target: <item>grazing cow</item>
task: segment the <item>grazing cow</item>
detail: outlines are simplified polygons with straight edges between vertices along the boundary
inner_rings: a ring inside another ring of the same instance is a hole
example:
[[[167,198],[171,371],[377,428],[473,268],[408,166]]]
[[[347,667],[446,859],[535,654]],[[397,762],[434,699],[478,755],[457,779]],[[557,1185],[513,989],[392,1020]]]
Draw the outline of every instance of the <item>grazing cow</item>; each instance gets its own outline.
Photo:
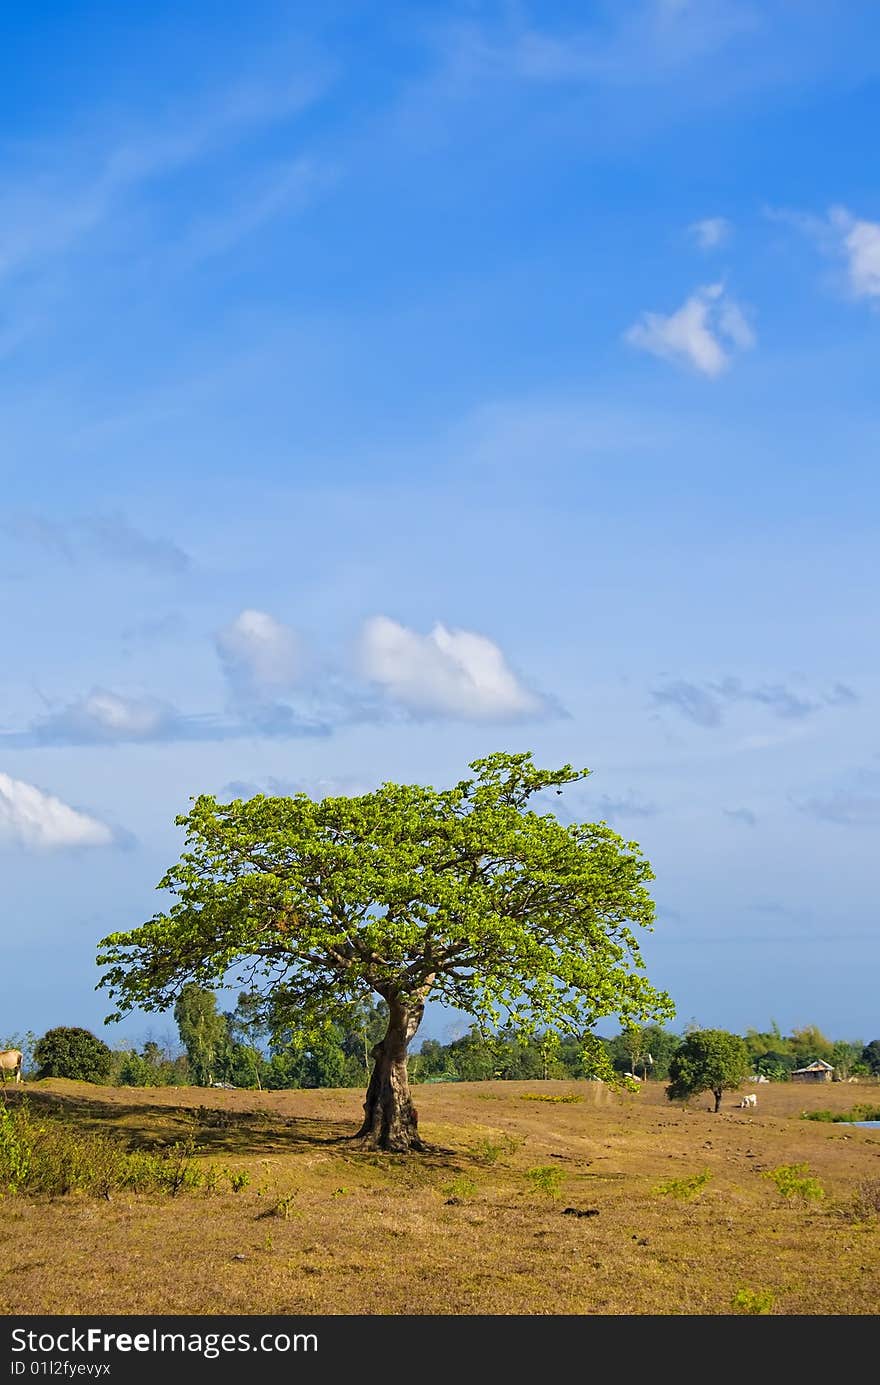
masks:
[[[8,1073],[14,1073],[15,1081],[20,1083],[23,1055],[19,1049],[8,1049],[0,1051],[0,1075],[5,1086]]]
[[[744,1096],[739,1104],[739,1108],[743,1109],[757,1106],[757,1098],[755,1094],[748,1094]]]

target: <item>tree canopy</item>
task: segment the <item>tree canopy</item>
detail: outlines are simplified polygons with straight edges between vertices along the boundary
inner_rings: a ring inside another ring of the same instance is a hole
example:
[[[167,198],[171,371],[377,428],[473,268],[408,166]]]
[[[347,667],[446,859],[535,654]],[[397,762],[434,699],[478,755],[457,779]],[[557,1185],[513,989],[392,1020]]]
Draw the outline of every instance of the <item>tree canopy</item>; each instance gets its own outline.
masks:
[[[87,1029],[74,1026],[59,1026],[49,1030],[34,1044],[33,1057],[38,1067],[37,1078],[56,1077],[99,1083],[106,1079],[110,1071],[113,1053],[107,1044]]]
[[[747,1046],[740,1036],[719,1029],[706,1029],[689,1032],[670,1059],[669,1068],[670,1082],[666,1092],[670,1100],[686,1100],[691,1096],[706,1090],[711,1091],[715,1098],[715,1112],[720,1109],[723,1091],[737,1088],[749,1073],[751,1068]]]
[[[406,1054],[430,996],[472,1015],[481,1028],[505,1024],[529,1034],[544,1026],[575,1034],[595,1053],[596,1070],[611,1074],[604,1048],[591,1032],[596,1020],[616,1013],[626,1025],[673,1017],[672,999],[647,982],[634,927],[653,927],[652,872],[635,842],[626,842],[605,823],[563,823],[548,809],[535,811],[536,795],[584,780],[587,769],[539,769],[529,753],[498,753],[471,763],[472,776],[447,789],[386,783],[367,795],[313,799],[304,793],[221,802],[202,794],[176,823],[185,829],[185,851],[158,884],[174,898],[169,908],[133,930],[103,938],[97,961],[107,969],[100,982],[118,1004],[111,1021],[134,1009],[161,1010],[174,1003],[188,980],[207,987],[227,985],[230,971],[241,968],[236,980],[263,997],[272,1027],[315,1031],[377,994],[388,1006],[387,1032],[372,1050],[373,1063],[360,1136],[386,1149],[421,1147],[406,1072]]]

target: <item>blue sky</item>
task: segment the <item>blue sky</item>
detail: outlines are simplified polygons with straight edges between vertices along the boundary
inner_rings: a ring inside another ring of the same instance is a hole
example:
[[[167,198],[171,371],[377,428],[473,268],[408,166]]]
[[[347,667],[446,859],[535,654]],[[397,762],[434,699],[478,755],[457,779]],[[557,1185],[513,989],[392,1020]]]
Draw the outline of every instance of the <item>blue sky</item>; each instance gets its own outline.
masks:
[[[592,767],[565,807],[638,841],[656,873],[657,929],[641,939],[649,977],[676,1000],[678,1021],[737,1030],[816,1023],[834,1038],[876,1038],[880,954],[875,883],[880,806],[877,412],[880,332],[880,14],[872,2],[634,0],[630,3],[159,4],[60,3],[3,13],[0,95],[0,866],[3,878],[3,1035],[80,1023],[114,1043],[174,1027],[159,1016],[108,1028],[94,960],[98,938],[139,924],[157,908],[156,883],[183,845],[174,818],[196,793],[359,792],[387,779],[449,784],[490,751],[531,749],[540,764]],[[421,1034],[448,1038],[459,1022],[434,1008]]]

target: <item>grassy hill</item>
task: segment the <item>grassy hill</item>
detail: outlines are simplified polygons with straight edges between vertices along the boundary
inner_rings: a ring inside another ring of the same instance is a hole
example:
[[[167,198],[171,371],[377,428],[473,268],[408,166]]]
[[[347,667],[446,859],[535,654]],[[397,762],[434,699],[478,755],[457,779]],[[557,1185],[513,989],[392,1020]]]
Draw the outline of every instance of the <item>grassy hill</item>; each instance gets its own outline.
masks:
[[[68,1136],[113,1135],[128,1151],[167,1152],[193,1169],[214,1170],[213,1180],[177,1192],[110,1190],[108,1196],[7,1194],[0,1227],[6,1314],[724,1314],[761,1311],[779,1314],[876,1314],[880,1271],[880,1131],[802,1120],[804,1110],[847,1110],[858,1101],[880,1100],[877,1084],[760,1085],[756,1110],[738,1110],[732,1093],[715,1116],[708,1096],[673,1106],[661,1085],[648,1084],[636,1094],[612,1094],[599,1084],[571,1081],[434,1084],[414,1089],[427,1155],[396,1156],[362,1152],[349,1140],[361,1116],[362,1094],[351,1090],[260,1092],[181,1088],[107,1088],[47,1079],[5,1093],[10,1108],[22,1102],[50,1134],[59,1115]],[[806,1164],[787,1176],[773,1172]]]

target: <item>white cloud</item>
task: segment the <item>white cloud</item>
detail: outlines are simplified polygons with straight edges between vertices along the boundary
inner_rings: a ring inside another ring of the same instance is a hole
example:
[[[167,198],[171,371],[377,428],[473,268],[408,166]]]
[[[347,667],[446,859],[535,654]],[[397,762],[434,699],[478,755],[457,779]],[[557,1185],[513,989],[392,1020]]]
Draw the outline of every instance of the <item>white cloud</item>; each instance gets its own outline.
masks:
[[[844,207],[835,207],[830,214],[831,225],[840,233],[843,251],[847,259],[849,280],[852,291],[858,298],[880,299],[880,223],[856,218]]]
[[[544,700],[522,685],[508,666],[501,650],[488,637],[466,630],[451,630],[439,623],[425,637],[382,615],[367,621],[361,634],[360,657],[362,672],[410,712],[485,720],[501,720],[540,713],[545,710]]]
[[[95,688],[89,693],[33,725],[33,737],[39,743],[94,744],[153,740],[165,735],[176,716],[173,708],[153,698],[134,698],[102,688]]]
[[[687,229],[701,250],[706,250],[714,249],[726,242],[729,238],[732,230],[731,224],[725,217],[715,217],[700,220],[691,224]]]
[[[765,213],[770,220],[791,226],[808,238],[827,256],[845,259],[849,292],[856,298],[880,301],[880,223],[856,217],[846,207],[836,206],[831,208],[826,217],[784,209],[768,208]]]
[[[261,699],[268,694],[290,690],[300,679],[303,669],[303,652],[300,640],[294,631],[267,613],[256,609],[245,609],[227,626],[216,634],[215,641],[217,651],[236,698]]]
[[[73,847],[113,845],[115,835],[108,826],[30,784],[0,773],[0,844],[36,849],[55,849]]]
[[[755,345],[755,335],[739,305],[727,296],[720,282],[698,288],[679,309],[667,316],[647,311],[624,335],[629,344],[661,358],[688,365],[706,375],[716,377],[726,369],[731,359],[730,347],[742,350]]]

